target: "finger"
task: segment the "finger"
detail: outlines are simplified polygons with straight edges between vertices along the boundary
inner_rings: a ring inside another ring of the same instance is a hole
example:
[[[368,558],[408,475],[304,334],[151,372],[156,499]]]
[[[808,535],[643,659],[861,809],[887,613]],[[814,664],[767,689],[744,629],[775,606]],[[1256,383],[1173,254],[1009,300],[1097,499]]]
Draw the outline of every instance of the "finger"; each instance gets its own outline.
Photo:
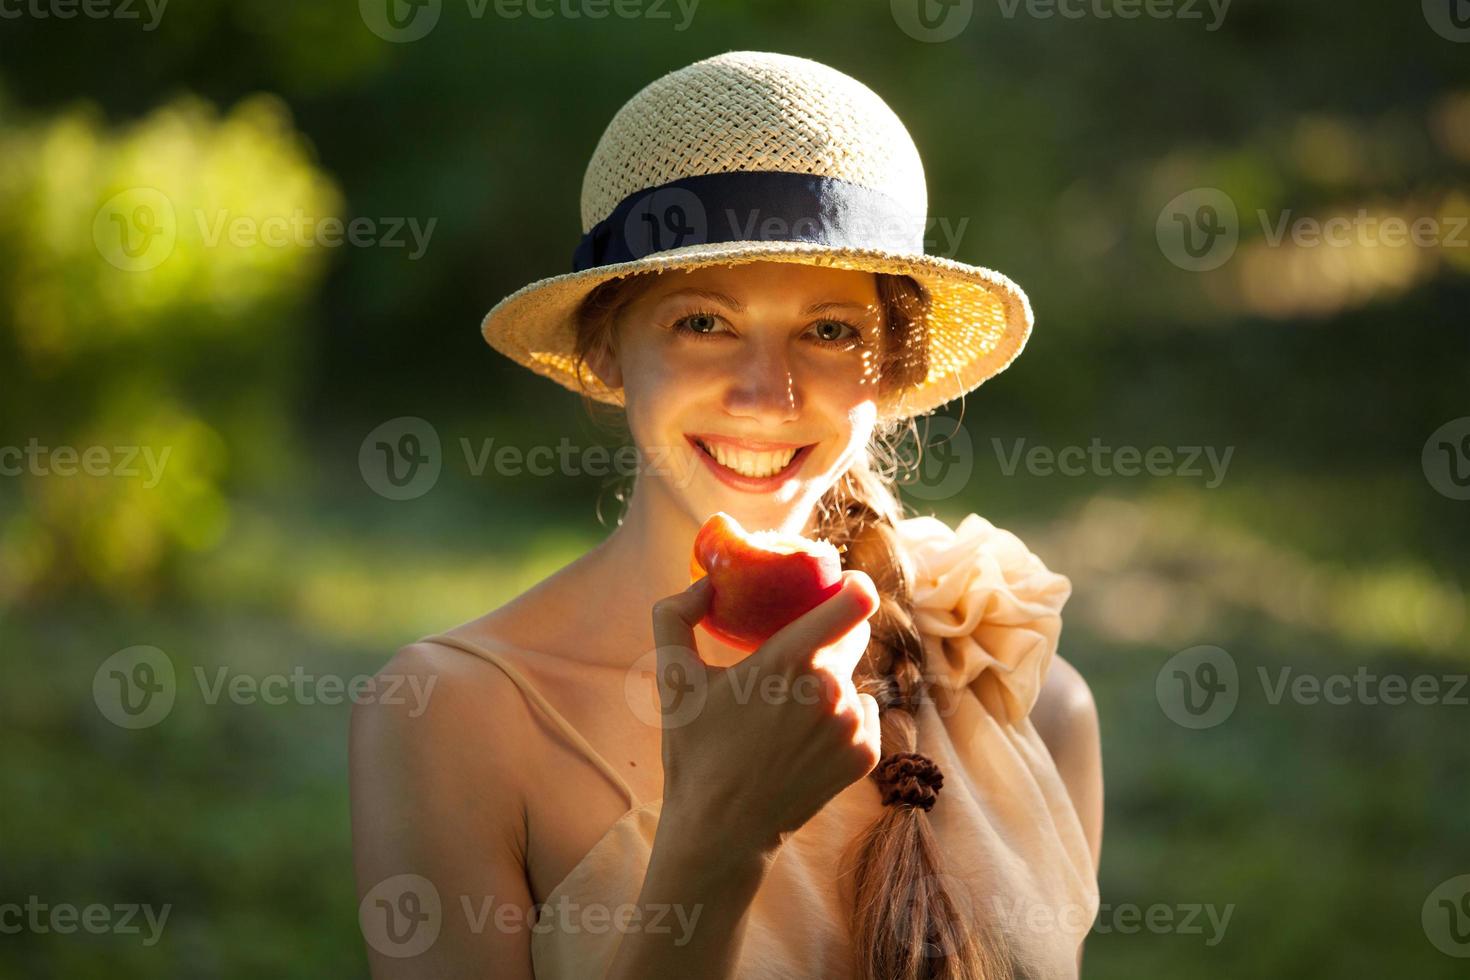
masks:
[[[881,753],[881,713],[875,698],[871,695],[859,692],[858,697],[860,702],[864,719],[863,728],[863,738],[866,743],[873,747],[875,761]]]
[[[862,620],[836,642],[815,652],[812,657],[810,667],[823,681],[829,703],[838,704],[845,698],[856,709],[856,690],[853,678],[858,664],[867,650],[871,639],[871,626],[869,620]]]
[[[868,619],[878,608],[880,598],[869,575],[858,570],[848,570],[843,573],[842,589],[823,602],[784,627],[763,644],[754,655],[762,665],[773,668],[786,666],[788,661],[798,658],[809,658],[817,651],[836,643],[859,623]]]
[[[706,613],[712,592],[708,577],[703,577],[682,592],[661,599],[654,604],[652,612],[652,624],[657,653],[657,668],[660,680],[668,676],[669,670],[676,663],[686,670],[704,667],[697,651],[694,629]]]
[[[846,680],[852,678],[871,641],[871,620],[865,619],[860,621],[834,643],[818,651],[812,658],[812,665],[824,667],[840,678]]]

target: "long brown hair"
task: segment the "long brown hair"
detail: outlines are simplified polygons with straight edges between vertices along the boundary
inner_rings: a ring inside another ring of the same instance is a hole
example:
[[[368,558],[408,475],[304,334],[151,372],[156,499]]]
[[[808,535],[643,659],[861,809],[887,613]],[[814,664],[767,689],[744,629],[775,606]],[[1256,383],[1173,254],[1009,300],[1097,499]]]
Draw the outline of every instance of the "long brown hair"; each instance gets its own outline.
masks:
[[[853,901],[850,924],[858,980],[994,980],[1012,975],[1003,944],[981,935],[979,923],[964,918],[943,881],[940,854],[927,811],[913,805],[884,806],[882,815],[853,840],[845,857]],[[882,757],[917,751],[916,711],[928,695],[922,642],[915,624],[911,585],[898,558],[897,522],[904,512],[894,487],[902,437],[915,429],[912,420],[881,420],[866,451],[817,502],[817,533],[842,551],[844,567],[863,570],[872,578],[882,601],[870,621],[871,639],[856,680],[858,690],[873,695],[880,709]],[[879,359],[879,392],[888,392],[923,378],[927,372],[926,337],[929,295],[922,285],[909,276],[875,273],[884,320],[883,343]],[[610,280],[593,289],[578,307],[574,372],[581,379],[587,357],[600,348],[615,351],[618,313],[652,282],[656,274],[644,273]]]

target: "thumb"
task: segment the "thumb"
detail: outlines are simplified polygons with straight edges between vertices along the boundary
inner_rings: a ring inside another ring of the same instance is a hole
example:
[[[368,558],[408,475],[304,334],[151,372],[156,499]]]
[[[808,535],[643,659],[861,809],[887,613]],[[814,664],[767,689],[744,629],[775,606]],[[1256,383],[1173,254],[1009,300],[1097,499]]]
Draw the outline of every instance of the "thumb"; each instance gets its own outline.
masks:
[[[698,653],[693,629],[706,614],[712,594],[709,579],[706,575],[683,591],[659,600],[654,604],[652,612],[653,633],[656,646],[656,671],[661,700],[666,704],[672,691],[682,690],[692,678],[704,674],[706,667]]]
[[[875,763],[881,760],[882,739],[881,734],[881,713],[875,698],[871,695],[859,692],[858,697],[861,705],[864,722],[861,739],[873,748]]]

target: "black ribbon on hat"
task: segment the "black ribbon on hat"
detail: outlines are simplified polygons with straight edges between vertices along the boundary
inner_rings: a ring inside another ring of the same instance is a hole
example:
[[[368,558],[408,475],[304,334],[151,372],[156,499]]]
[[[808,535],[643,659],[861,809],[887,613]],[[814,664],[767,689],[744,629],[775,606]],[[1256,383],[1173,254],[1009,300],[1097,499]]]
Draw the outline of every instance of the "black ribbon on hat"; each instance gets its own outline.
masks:
[[[683,178],[630,194],[583,236],[572,257],[573,272],[631,261],[653,254],[697,244],[749,241],[806,242],[848,248],[923,254],[926,216],[914,213],[888,194],[843,179],[782,171],[730,171]]]

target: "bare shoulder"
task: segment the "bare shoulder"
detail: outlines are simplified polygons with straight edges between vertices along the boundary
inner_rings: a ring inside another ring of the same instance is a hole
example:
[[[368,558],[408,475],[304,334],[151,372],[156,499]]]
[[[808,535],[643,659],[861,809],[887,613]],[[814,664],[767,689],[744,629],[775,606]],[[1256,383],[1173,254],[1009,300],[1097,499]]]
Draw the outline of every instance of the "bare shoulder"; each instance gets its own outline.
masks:
[[[1055,655],[1031,716],[1034,726],[1051,755],[1077,813],[1093,857],[1095,872],[1100,865],[1103,815],[1103,773],[1099,714],[1091,688],[1078,670],[1060,655]]]
[[[440,793],[462,793],[473,786],[495,786],[495,801],[480,796],[468,811],[486,826],[505,832],[514,826],[509,814],[519,813],[523,801],[516,773],[517,747],[524,744],[528,730],[525,703],[510,678],[491,663],[459,649],[421,642],[401,647],[375,675],[369,692],[354,701],[348,758],[354,797],[388,795],[432,804]]]
[[[497,896],[497,900],[527,905],[524,747],[530,729],[522,696],[501,669],[470,653],[430,643],[415,643],[398,650],[376,675],[367,695],[357,699],[352,713],[349,760],[354,862],[360,900],[406,881],[428,883],[448,904],[450,896]],[[529,935],[523,931],[472,930],[454,916],[444,916],[444,931],[428,952],[411,958],[392,947],[393,928],[366,930],[373,977],[408,979],[477,975],[486,963],[495,963],[497,976],[530,979]],[[393,904],[391,897],[370,907]]]
[[[428,718],[421,736],[429,736],[437,726],[456,721],[478,724],[491,722],[504,716],[501,712],[486,713],[482,709],[489,706],[504,707],[515,693],[514,683],[493,664],[469,652],[438,643],[418,642],[403,646],[375,673],[370,694],[358,699],[354,707],[354,725],[373,722],[399,724]],[[418,701],[395,695],[416,690],[427,693]],[[492,713],[494,718],[480,717]]]
[[[1097,707],[1090,687],[1084,677],[1071,662],[1055,654],[1032,712],[1032,721],[1043,740],[1055,755],[1059,749],[1065,750],[1071,742],[1096,730],[1098,723]]]

